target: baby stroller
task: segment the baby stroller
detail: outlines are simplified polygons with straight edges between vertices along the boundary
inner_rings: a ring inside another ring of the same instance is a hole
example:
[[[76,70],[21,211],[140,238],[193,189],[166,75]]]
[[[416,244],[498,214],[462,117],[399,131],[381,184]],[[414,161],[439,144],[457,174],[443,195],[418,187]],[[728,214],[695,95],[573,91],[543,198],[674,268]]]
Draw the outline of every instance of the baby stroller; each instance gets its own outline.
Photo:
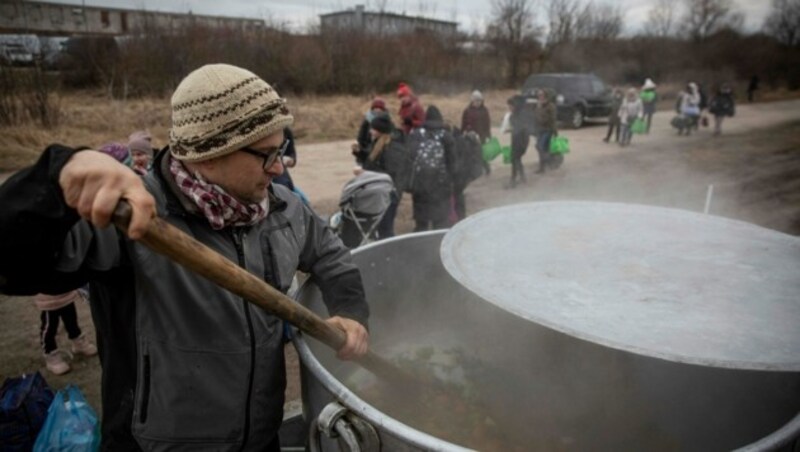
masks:
[[[395,189],[392,179],[388,174],[370,171],[364,171],[348,182],[343,188],[339,205],[341,211],[331,217],[331,226],[338,234],[347,247],[354,248],[364,245],[372,241],[379,239],[377,229],[390,204]]]

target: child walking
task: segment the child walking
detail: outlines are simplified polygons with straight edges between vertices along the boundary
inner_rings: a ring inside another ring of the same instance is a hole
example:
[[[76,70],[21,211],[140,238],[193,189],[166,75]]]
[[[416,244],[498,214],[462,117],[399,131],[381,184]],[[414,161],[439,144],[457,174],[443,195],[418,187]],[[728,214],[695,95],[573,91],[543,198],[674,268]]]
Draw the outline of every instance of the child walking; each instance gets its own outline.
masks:
[[[64,358],[64,351],[57,349],[56,337],[60,319],[63,323],[71,343],[72,353],[81,354],[88,356],[97,355],[97,348],[82,332],[78,324],[77,312],[75,302],[84,299],[77,289],[73,291],[58,295],[37,294],[33,299],[36,306],[41,312],[40,340],[46,367],[50,372],[56,375],[61,375],[69,372],[70,366]]]

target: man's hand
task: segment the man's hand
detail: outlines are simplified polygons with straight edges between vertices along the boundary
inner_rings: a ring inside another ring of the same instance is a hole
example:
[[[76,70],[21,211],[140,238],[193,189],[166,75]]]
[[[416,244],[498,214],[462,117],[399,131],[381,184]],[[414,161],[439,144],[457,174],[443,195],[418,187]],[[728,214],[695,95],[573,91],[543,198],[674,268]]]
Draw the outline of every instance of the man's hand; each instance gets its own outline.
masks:
[[[155,213],[155,202],[139,177],[129,168],[107,155],[96,151],[86,150],[74,154],[62,169],[58,179],[67,205],[77,210],[80,216],[98,227],[104,227],[109,224],[113,211],[121,199],[126,199],[132,207],[132,217],[127,233],[130,238],[137,239],[143,235]]]
[[[337,352],[337,358],[344,360],[351,360],[364,355],[368,349],[368,342],[369,334],[364,326],[354,320],[337,316],[326,319],[326,322],[346,333],[346,342]]]

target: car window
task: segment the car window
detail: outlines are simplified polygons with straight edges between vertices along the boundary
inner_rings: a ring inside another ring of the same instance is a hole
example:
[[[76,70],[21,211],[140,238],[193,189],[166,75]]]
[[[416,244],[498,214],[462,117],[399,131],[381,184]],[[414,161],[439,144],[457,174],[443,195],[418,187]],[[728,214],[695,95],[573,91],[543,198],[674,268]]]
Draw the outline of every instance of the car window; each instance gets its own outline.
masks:
[[[600,80],[596,79],[592,79],[591,82],[592,87],[592,91],[596,94],[601,94],[605,92],[606,91],[606,87],[605,86]]]
[[[529,80],[527,84],[526,84],[528,88],[549,88],[556,89],[557,87],[556,83],[556,79],[552,77],[541,76],[539,77],[533,77]]]

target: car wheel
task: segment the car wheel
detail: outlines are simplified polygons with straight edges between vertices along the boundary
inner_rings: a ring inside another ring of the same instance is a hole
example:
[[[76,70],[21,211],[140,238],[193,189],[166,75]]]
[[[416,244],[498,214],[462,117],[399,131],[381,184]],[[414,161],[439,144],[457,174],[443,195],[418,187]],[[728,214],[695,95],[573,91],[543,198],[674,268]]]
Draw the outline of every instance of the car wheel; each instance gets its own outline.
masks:
[[[576,129],[580,128],[584,124],[585,118],[584,112],[582,107],[576,106],[573,110],[570,122],[571,126]]]

